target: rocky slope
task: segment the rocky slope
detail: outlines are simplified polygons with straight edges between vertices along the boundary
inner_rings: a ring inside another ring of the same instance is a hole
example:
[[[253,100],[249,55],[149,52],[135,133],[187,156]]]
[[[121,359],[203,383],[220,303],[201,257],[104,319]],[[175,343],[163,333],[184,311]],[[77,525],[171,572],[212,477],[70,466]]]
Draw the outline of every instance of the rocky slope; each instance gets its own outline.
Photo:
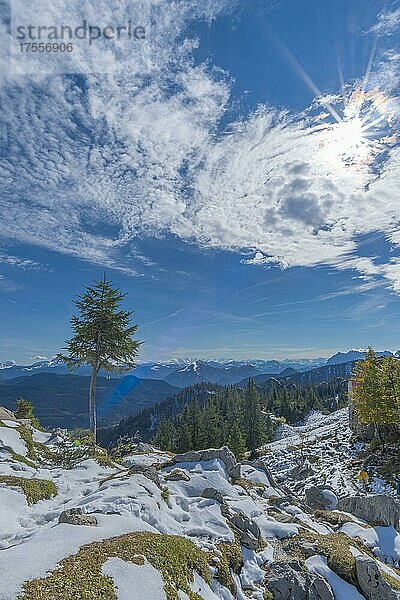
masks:
[[[112,600],[252,599],[332,600],[399,599],[400,581],[400,536],[397,532],[399,509],[388,494],[383,512],[381,495],[368,497],[357,490],[350,462],[360,449],[351,444],[344,410],[326,418],[317,414],[301,428],[283,428],[280,439],[264,448],[262,459],[237,465],[229,449],[209,450],[172,456],[142,444],[119,465],[101,454],[88,459],[86,447],[76,447],[61,430],[50,434],[28,429],[7,419],[0,425],[0,600],[55,600],[69,598]],[[347,501],[346,511],[339,509],[344,500],[358,492],[358,501]]]

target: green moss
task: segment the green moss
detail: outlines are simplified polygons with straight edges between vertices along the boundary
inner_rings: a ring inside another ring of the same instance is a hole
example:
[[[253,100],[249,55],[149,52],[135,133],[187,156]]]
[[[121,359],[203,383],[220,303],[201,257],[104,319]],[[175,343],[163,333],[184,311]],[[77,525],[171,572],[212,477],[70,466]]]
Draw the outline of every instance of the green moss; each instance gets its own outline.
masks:
[[[33,440],[31,431],[26,428],[26,427],[22,425],[16,428],[16,429],[25,443],[27,448],[27,457],[33,461],[36,461],[38,457],[35,448],[35,444]]]
[[[274,598],[273,594],[270,590],[266,590],[264,593],[264,600],[274,600]]]
[[[11,448],[7,447],[5,448],[10,451],[10,455],[12,460],[26,464],[27,466],[36,468],[36,463],[28,458],[18,454],[14,452]]]
[[[217,568],[217,578],[221,584],[230,590],[234,597],[236,594],[236,586],[231,574],[231,570],[235,573],[239,574],[243,566],[243,559],[239,542],[234,542],[232,543],[220,543],[217,547],[221,554]]]
[[[383,577],[390,586],[396,591],[400,591],[400,581],[386,572],[385,571],[381,571],[381,573]]]
[[[315,544],[316,552],[323,555],[327,558],[327,563],[330,568],[347,582],[359,588],[358,580],[356,572],[356,561],[350,549],[350,546],[358,548],[360,551],[374,559],[379,567],[380,561],[373,554],[370,548],[365,545],[361,540],[350,538],[343,533],[336,533],[323,535],[306,532],[303,532],[291,540],[299,555],[301,555],[301,541],[309,541]],[[400,591],[400,582],[394,577],[380,569],[383,577],[393,589]],[[400,571],[394,567],[391,567],[395,573],[400,575]]]
[[[96,454],[95,459],[98,464],[103,467],[117,468],[114,460],[109,456],[107,452],[106,452],[102,454]]]
[[[102,567],[109,557],[118,557],[125,561],[142,564],[145,557],[162,575],[167,600],[179,600],[178,590],[185,592],[191,600],[201,600],[200,596],[189,588],[193,578],[193,570],[196,570],[207,583],[211,584],[209,565],[210,555],[200,549],[192,542],[182,537],[156,534],[148,532],[136,532],[83,546],[78,553],[63,560],[58,567],[46,577],[24,583],[24,591],[18,598],[25,600],[65,600],[65,598],[73,598],[81,600],[118,600],[112,579],[102,574]]]
[[[4,484],[13,487],[19,487],[25,495],[29,505],[37,503],[39,500],[50,499],[59,493],[53,481],[31,478],[31,479],[12,476],[0,476],[0,484]]]

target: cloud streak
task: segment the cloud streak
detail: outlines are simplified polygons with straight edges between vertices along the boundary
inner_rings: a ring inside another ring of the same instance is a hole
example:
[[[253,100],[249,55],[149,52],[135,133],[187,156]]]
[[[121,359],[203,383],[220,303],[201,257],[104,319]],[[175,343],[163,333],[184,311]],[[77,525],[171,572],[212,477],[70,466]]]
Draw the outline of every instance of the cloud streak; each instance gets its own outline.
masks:
[[[400,292],[400,272],[398,259],[378,265],[373,257],[359,257],[357,237],[381,231],[393,245],[400,245],[400,211],[397,195],[400,183],[400,150],[394,142],[387,144],[372,163],[353,164],[329,141],[336,125],[323,98],[298,115],[264,105],[220,131],[221,119],[229,115],[231,83],[230,75],[209,64],[195,64],[192,51],[200,42],[187,34],[191,22],[213,20],[233,5],[224,0],[195,0],[172,3],[161,0],[154,4],[152,39],[157,51],[150,73],[132,74],[127,55],[122,61],[112,54],[107,58],[116,67],[106,74],[41,77],[5,78],[1,93],[3,126],[14,143],[0,161],[0,173],[3,183],[0,209],[3,219],[1,238],[35,244],[135,276],[151,263],[135,251],[135,241],[141,237],[172,235],[201,246],[235,252],[249,265],[265,267],[277,263],[280,267],[330,265],[338,269],[353,269],[365,278],[384,280],[396,292]],[[398,123],[395,89],[400,77],[391,49],[381,53],[367,85],[392,96],[388,138]],[[397,18],[395,14],[377,19],[378,32],[392,31]],[[104,20],[112,17],[112,10],[102,3]],[[357,83],[347,85],[347,96],[357,93]],[[332,95],[328,105],[333,106],[340,96]],[[127,1],[121,0],[121,12],[128,7]],[[343,107],[336,105],[335,113],[343,112]]]

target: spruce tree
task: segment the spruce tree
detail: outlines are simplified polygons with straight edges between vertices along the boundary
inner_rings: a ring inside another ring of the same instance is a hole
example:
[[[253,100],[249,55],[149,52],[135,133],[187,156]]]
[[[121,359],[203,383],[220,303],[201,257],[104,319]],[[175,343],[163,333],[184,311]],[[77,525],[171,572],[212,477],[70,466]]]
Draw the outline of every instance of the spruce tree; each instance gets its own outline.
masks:
[[[36,428],[40,428],[40,423],[38,418],[34,415],[33,410],[32,404],[27,400],[23,398],[19,398],[16,403],[15,415],[17,419],[29,419],[32,426]]]
[[[234,422],[231,429],[227,444],[230,449],[234,454],[237,460],[237,461],[241,461],[245,457],[246,447],[244,436],[238,423]]]
[[[96,405],[95,401],[97,377],[100,369],[110,372],[131,369],[135,366],[134,360],[137,355],[141,343],[133,338],[138,326],[130,324],[132,312],[121,309],[120,304],[125,295],[111,285],[105,274],[103,279],[86,288],[85,292],[74,301],[79,313],[71,318],[71,324],[74,334],[72,338],[66,342],[67,355],[59,354],[58,358],[64,361],[71,370],[85,364],[91,365],[92,369],[89,391],[89,407],[90,429],[96,443]]]
[[[265,435],[263,419],[263,415],[261,409],[261,398],[259,393],[253,380],[249,379],[248,385],[244,397],[244,414],[243,416],[244,430],[246,438],[246,444],[249,451],[253,452],[265,442]]]

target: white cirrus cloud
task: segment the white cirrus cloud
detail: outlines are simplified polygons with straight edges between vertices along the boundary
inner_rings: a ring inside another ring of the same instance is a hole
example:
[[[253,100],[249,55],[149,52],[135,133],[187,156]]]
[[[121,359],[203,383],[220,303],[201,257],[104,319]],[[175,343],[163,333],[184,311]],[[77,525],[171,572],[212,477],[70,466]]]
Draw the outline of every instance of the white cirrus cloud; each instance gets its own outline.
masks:
[[[115,61],[115,69],[105,74],[43,77],[5,78],[1,92],[3,128],[13,142],[0,159],[1,190],[0,211],[3,219],[0,237],[38,245],[134,275],[141,274],[137,264],[152,265],[135,250],[139,237],[170,234],[202,246],[236,252],[250,265],[312,266],[326,264],[341,269],[353,269],[366,279],[384,278],[395,292],[400,291],[400,273],[396,259],[381,265],[374,257],[359,256],[358,238],[380,231],[392,245],[400,245],[400,207],[398,201],[400,162],[395,130],[398,125],[398,101],[396,97],[400,76],[395,50],[385,49],[377,60],[361,103],[367,112],[373,109],[385,111],[386,133],[370,140],[371,161],[359,158],[360,147],[353,148],[351,138],[331,116],[339,113],[348,120],[350,112],[339,105],[341,96],[333,92],[316,101],[305,111],[296,115],[264,104],[222,130],[221,118],[229,119],[231,76],[210,64],[196,64],[192,54],[199,41],[190,37],[187,27],[195,20],[211,21],[233,6],[228,0],[183,0],[177,3],[161,0],[153,5],[152,41],[156,49],[151,69],[145,73],[132,73],[128,55],[109,54],[108,61]],[[362,95],[359,82],[352,82],[345,91],[352,107]],[[112,7],[103,2],[101,18],[112,19]],[[122,15],[128,6],[127,0],[120,0],[119,9]]]

